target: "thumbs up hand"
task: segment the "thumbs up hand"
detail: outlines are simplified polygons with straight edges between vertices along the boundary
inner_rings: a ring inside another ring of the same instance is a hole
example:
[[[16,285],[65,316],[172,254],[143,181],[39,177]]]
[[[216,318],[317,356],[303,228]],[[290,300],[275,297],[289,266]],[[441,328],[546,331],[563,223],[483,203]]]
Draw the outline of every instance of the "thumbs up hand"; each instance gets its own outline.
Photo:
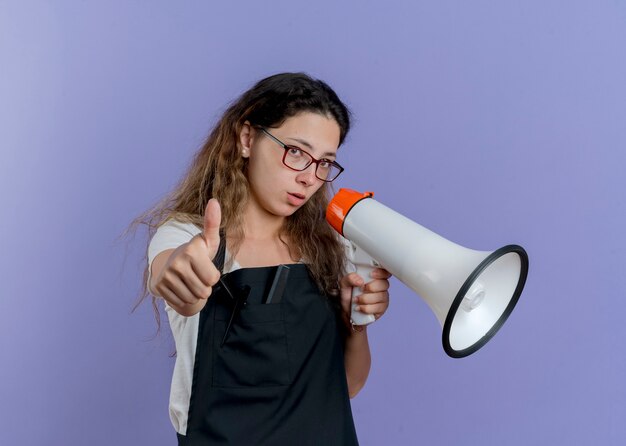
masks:
[[[220,243],[220,234],[219,234],[221,219],[221,209],[217,200],[213,198],[209,200],[205,209],[204,220],[204,230],[189,242],[197,244],[200,251],[204,247],[206,249],[206,257],[212,261],[216,254]],[[201,241],[205,243],[203,247]]]
[[[219,230],[221,221],[221,210],[217,199],[211,199],[207,204],[204,216],[204,228],[202,232],[194,237],[187,243],[183,244],[173,251],[155,281],[154,289],[179,313],[185,316],[192,316],[203,309],[212,292],[212,288],[218,281],[221,274],[212,262],[218,250],[220,242]]]

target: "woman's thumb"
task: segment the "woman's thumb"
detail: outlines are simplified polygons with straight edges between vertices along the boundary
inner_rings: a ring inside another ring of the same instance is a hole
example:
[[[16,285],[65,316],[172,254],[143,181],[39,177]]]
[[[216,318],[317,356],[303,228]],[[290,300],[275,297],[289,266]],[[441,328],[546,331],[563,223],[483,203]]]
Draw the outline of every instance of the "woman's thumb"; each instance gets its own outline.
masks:
[[[207,204],[204,216],[204,224],[203,237],[208,246],[211,251],[211,256],[215,255],[218,249],[220,242],[220,234],[219,234],[221,219],[221,209],[218,201],[214,198],[211,198]]]

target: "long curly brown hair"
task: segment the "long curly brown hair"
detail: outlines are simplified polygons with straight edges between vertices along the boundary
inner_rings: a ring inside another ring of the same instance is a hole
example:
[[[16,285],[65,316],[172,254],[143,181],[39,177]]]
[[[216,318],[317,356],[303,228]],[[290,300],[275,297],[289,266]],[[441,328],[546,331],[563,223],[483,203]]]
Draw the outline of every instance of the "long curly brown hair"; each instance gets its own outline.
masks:
[[[203,229],[203,214],[209,199],[215,197],[220,203],[222,212],[221,229],[228,228],[229,250],[234,258],[244,238],[241,216],[248,200],[249,186],[246,175],[247,159],[240,156],[238,148],[239,135],[243,125],[247,121],[254,125],[269,127],[278,127],[288,118],[302,112],[315,112],[334,119],[340,127],[340,146],[345,139],[350,127],[350,111],[327,84],[302,73],[281,73],[263,79],[231,104],[194,157],[188,170],[173,191],[160,202],[133,220],[126,232],[137,229],[138,225],[147,225],[149,241],[158,227],[170,218],[193,224]],[[320,288],[338,306],[339,278],[344,274],[345,256],[343,246],[334,230],[326,223],[324,214],[332,192],[327,182],[299,209],[287,218],[281,233],[289,240],[292,255],[306,259],[309,270]],[[138,307],[149,294],[148,285],[147,245],[141,293],[134,308]],[[159,328],[160,318],[156,298],[152,295],[152,303]]]

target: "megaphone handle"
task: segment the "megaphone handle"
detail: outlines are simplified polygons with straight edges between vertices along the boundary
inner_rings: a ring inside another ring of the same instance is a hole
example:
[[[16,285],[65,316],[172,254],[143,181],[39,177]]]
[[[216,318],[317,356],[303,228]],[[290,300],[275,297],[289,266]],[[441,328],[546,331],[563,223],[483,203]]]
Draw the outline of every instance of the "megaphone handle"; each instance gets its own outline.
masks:
[[[355,302],[355,297],[361,293],[360,289],[357,287],[353,287],[352,293],[351,308],[351,322],[355,325],[367,325],[375,321],[375,316],[372,314],[368,314],[355,310],[355,307],[359,304]],[[368,278],[370,278],[370,273],[375,269],[368,265],[360,264],[356,264],[356,272],[359,276],[363,278],[366,283],[368,282]]]

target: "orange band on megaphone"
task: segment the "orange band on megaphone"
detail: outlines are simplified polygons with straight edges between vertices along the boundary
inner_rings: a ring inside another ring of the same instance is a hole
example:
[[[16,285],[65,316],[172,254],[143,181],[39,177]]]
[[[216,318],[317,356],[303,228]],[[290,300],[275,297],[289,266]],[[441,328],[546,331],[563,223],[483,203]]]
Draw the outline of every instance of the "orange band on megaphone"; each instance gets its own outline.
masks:
[[[366,192],[362,193],[346,188],[341,188],[331,200],[327,208],[326,215],[326,219],[337,232],[343,235],[343,226],[344,220],[354,205],[363,199],[373,197],[374,193],[372,192]]]

